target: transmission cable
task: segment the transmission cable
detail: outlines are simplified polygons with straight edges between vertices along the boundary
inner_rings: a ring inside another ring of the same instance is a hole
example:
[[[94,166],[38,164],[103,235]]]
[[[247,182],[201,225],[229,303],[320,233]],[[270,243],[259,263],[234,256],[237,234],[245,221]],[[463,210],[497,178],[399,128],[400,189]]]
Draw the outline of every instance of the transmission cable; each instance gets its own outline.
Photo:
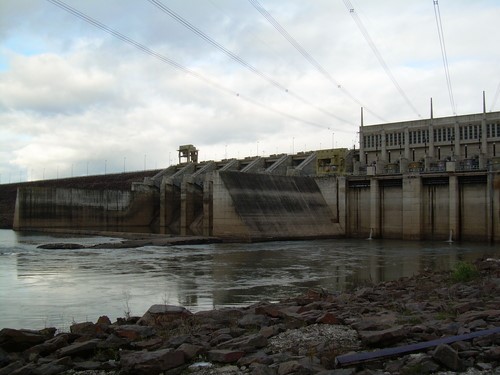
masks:
[[[153,57],[170,66],[194,77],[229,95],[238,97],[258,107],[265,109],[269,111],[299,122],[316,127],[327,129],[332,128],[312,121],[305,120],[292,115],[264,104],[233,90],[228,88],[181,64],[172,59],[157,52],[121,33],[109,27],[93,18],[74,8],[60,0],[46,0],[73,15],[94,26],[122,41],[136,48],[142,52]],[[340,128],[335,131],[342,131]]]
[[[450,102],[452,109],[453,114],[456,115],[456,108],[453,93],[450,75],[448,62],[446,49],[444,35],[441,18],[438,0],[433,0],[434,6],[434,10],[437,28],[439,39],[442,57],[446,79],[447,86]]]
[[[408,104],[418,117],[422,117],[418,111],[412,103],[396,79],[393,74],[389,67],[383,58],[381,54],[361,20],[357,14],[352,4],[349,0],[343,0],[344,3],[363,36],[375,55],[380,64],[384,70],[386,74],[390,79],[397,90],[403,98],[407,104]]]
[[[323,75],[326,79],[332,83],[352,100],[383,122],[388,122],[375,113],[351,94],[344,86],[337,82],[325,68],[305,50],[295,38],[289,34],[285,28],[256,0],[248,0],[253,7],[292,45],[301,55]]]
[[[494,110],[493,109],[495,106],[497,101],[500,94],[500,83],[499,83],[496,90],[495,94],[490,107],[490,112]]]
[[[312,103],[295,93],[291,91],[279,82],[265,74],[239,56],[226,48],[174,11],[166,6],[160,0],[147,0],[152,4],[181,24],[198,36],[225,54],[233,60],[268,82],[279,90],[288,94],[304,104],[314,108],[319,111],[342,122],[349,123],[351,122],[344,119]]]

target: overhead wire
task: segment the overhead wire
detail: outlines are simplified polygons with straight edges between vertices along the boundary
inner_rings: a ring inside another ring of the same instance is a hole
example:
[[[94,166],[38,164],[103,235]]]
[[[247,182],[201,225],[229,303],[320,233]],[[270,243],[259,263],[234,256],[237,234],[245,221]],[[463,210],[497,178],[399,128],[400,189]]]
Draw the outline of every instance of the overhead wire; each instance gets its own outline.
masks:
[[[437,28],[439,39],[442,57],[444,68],[449,98],[452,109],[453,114],[456,115],[456,107],[453,93],[448,61],[446,49],[443,29],[440,11],[438,0],[433,0],[434,6],[434,10]]]
[[[383,58],[381,54],[376,45],[372,39],[368,31],[359,17],[352,3],[348,0],[343,0],[344,4],[352,17],[361,33],[368,44],[369,45],[386,74],[392,82],[396,89],[408,105],[414,112],[418,117],[422,117],[410,100],[394,76],[391,70]]]
[[[253,7],[288,41],[298,52],[328,80],[332,83],[352,100],[383,122],[387,122],[355,97],[342,85],[334,78],[331,75],[314,57],[310,55],[294,37],[288,33],[286,29],[256,0],[248,0]]]
[[[349,123],[351,122],[342,118],[337,115],[318,106],[312,103],[301,96],[293,92],[276,80],[262,72],[239,56],[222,45],[184,18],[158,0],[147,0],[152,4],[176,21],[201,38],[225,54],[233,60],[246,68],[278,89],[288,94],[297,100],[321,112],[342,122]]]
[[[498,85],[495,93],[490,107],[490,111],[493,111],[493,109],[495,106],[497,101],[500,94],[500,82]]]
[[[153,50],[148,47],[113,29],[60,0],[46,0],[49,2],[90,24],[120,40],[134,47],[140,51],[161,61],[169,65],[174,68],[194,77],[229,95],[236,96],[254,105],[280,115],[299,122],[316,127],[327,129],[333,128],[313,121],[305,120],[264,104],[258,101],[226,87],[207,77],[183,65],[172,59]],[[342,131],[342,129],[337,129],[337,131]]]

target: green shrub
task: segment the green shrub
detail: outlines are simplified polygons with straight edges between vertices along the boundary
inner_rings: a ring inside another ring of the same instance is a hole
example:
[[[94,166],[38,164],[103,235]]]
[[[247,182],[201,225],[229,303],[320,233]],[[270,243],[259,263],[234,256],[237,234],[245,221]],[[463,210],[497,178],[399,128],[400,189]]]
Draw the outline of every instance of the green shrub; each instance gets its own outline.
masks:
[[[475,265],[468,262],[460,261],[455,266],[452,272],[452,280],[455,282],[467,282],[472,280],[478,277],[479,273]]]

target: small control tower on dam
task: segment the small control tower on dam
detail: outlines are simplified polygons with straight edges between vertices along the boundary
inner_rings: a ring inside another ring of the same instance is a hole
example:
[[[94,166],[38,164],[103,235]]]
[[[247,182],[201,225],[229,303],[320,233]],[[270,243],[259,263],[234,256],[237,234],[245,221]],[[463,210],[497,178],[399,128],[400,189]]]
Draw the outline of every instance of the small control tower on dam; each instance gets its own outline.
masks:
[[[305,152],[292,155],[278,154],[265,157],[255,156],[217,161],[198,161],[198,149],[193,145],[179,146],[179,164],[171,166],[141,182],[133,183],[130,190],[100,190],[35,187],[23,187],[18,190],[14,222],[14,229],[52,230],[57,229],[162,233],[169,235],[193,235],[214,236],[229,240],[250,241],[276,239],[339,237],[450,240],[474,240],[497,243],[500,239],[500,158],[497,154],[497,145],[500,141],[500,112],[483,113],[434,119],[432,112],[430,119],[366,126],[361,122],[359,149],[334,149]]]

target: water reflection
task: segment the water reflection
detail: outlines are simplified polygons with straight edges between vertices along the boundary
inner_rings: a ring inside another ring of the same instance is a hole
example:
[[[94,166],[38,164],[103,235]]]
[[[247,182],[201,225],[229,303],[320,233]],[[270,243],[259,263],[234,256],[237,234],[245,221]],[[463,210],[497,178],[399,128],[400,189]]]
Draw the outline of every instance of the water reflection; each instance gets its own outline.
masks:
[[[49,236],[19,234],[14,236],[12,231],[0,231],[0,304],[2,308],[0,327],[39,328],[48,325],[66,328],[72,321],[96,320],[99,315],[106,314],[112,319],[123,315],[128,308],[132,314],[140,315],[153,303],[182,304],[194,311],[233,305],[246,304],[264,299],[275,300],[298,294],[312,287],[321,287],[331,291],[344,290],[360,284],[372,283],[413,275],[427,269],[449,269],[459,260],[473,260],[479,257],[499,256],[494,246],[473,244],[389,241],[335,240],[259,243],[255,244],[220,244],[168,247],[148,247],[133,249],[42,250],[36,248],[37,244],[64,241],[90,244],[116,240],[107,238],[56,238]]]

